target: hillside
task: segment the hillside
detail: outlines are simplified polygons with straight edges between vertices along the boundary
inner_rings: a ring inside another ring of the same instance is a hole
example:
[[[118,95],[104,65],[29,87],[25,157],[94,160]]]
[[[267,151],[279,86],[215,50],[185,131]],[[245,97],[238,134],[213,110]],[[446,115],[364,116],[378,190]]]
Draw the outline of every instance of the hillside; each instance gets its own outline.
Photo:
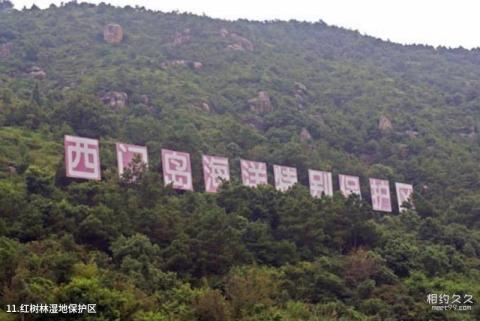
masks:
[[[37,303],[98,303],[98,314],[77,316],[82,320],[308,320],[411,321],[480,319],[480,116],[480,51],[394,44],[322,23],[225,21],[187,14],[155,12],[139,8],[69,3],[60,7],[0,12],[0,308],[0,320],[20,320],[22,315],[2,311],[8,304]],[[91,182],[66,179],[63,157],[63,136],[68,134],[101,139],[102,182]],[[283,194],[268,186],[252,189],[240,185],[240,158],[297,167],[300,184]],[[371,210],[368,181],[371,176],[415,185],[414,208],[404,213],[381,214]],[[361,176],[363,200],[339,195],[315,200],[309,196],[307,170],[311,168]],[[191,153],[194,192],[181,192],[162,186],[160,152],[163,147]],[[117,178],[115,142],[143,145],[149,148],[150,166],[135,182]],[[222,155],[229,158],[232,182],[224,185],[218,194],[203,193],[201,154]],[[472,311],[435,312],[427,301],[427,294],[473,295]],[[43,320],[47,316],[29,314],[25,320]],[[105,26],[110,26],[113,34],[104,36]],[[58,315],[55,319],[70,319],[74,316]]]

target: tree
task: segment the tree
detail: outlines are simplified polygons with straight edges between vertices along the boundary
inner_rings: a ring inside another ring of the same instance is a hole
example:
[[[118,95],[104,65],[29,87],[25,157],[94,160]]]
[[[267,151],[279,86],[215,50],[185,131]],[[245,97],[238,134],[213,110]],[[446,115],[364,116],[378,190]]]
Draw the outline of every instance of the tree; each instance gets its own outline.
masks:
[[[113,133],[116,128],[116,123],[117,117],[112,112],[102,105],[96,100],[90,97],[78,94],[69,95],[64,104],[62,104],[56,107],[55,118],[60,125],[63,121],[73,128],[76,134],[87,137],[97,137]]]
[[[197,296],[194,301],[193,304],[200,321],[227,321],[231,320],[231,308],[229,304],[219,290],[211,290],[209,289],[204,291],[201,295]]]
[[[5,11],[10,11],[14,7],[12,2],[8,0],[0,0],[0,12]]]
[[[359,249],[352,251],[347,257],[346,255],[344,270],[344,277],[347,282],[355,287],[360,283],[374,277],[378,273],[379,273],[382,267],[382,260],[376,253],[367,251],[363,249]]]
[[[34,102],[37,106],[41,106],[42,104],[41,95],[38,83],[35,83],[35,86],[32,92],[32,102]]]
[[[25,177],[27,189],[29,193],[35,194],[39,194],[48,197],[53,191],[53,175],[40,168],[36,166],[29,166],[25,173]]]
[[[225,280],[225,292],[232,305],[234,319],[238,319],[244,316],[249,315],[255,312],[254,308],[257,306],[261,309],[273,304],[276,296],[278,295],[278,283],[274,273],[265,268],[249,267],[232,269]]]

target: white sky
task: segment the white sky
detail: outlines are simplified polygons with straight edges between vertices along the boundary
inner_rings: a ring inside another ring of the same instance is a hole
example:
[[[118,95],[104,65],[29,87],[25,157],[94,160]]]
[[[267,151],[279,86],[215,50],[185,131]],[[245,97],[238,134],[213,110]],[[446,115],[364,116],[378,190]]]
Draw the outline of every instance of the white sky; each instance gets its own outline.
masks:
[[[480,46],[480,1],[476,0],[343,0],[298,0],[292,1],[276,0],[162,0],[103,0],[115,6],[136,5],[167,12],[177,10],[181,12],[188,12],[207,15],[215,18],[232,19],[244,18],[252,20],[287,20],[291,19],[311,21],[322,20],[331,25],[336,25],[360,31],[361,33],[400,43],[418,43],[439,46],[472,48]],[[11,0],[19,10],[24,6],[30,7],[34,3],[43,9],[51,3],[59,4],[63,1],[41,0]],[[95,3],[102,1],[85,1]]]

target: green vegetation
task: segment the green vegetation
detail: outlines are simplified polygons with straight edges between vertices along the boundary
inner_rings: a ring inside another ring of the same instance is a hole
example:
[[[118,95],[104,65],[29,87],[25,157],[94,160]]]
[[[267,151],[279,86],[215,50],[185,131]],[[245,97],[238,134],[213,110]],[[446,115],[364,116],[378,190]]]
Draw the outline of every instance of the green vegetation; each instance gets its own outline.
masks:
[[[298,320],[321,321],[377,321],[480,320],[480,274],[480,52],[465,50],[391,44],[322,23],[223,21],[186,14],[152,12],[142,8],[70,3],[45,10],[0,11],[0,86],[0,320],[21,320],[21,315],[3,312],[7,304],[36,303],[98,303],[98,314],[78,316],[83,320],[161,321]],[[89,182],[66,179],[61,144],[66,133],[101,139],[102,182]],[[240,158],[298,167],[300,184],[283,194],[268,186],[255,189],[245,188],[238,183]],[[385,215],[371,211],[366,177],[374,177],[415,184],[415,210]],[[307,189],[307,168],[328,170],[362,176],[363,200],[335,195],[331,198],[312,199]],[[161,185],[159,149],[170,148],[191,153],[196,193],[182,193]],[[135,181],[117,178],[114,143],[118,141],[145,145],[149,147],[150,167]],[[214,195],[202,193],[201,153],[229,156],[233,180]],[[475,303],[471,312],[434,312],[426,301],[429,294],[473,294]],[[120,44],[107,44],[103,38],[103,27],[110,22],[122,25],[125,36]],[[247,102],[260,91],[268,91],[273,110],[253,111]],[[103,104],[100,97],[112,90],[128,94],[127,106],[116,108]],[[226,49],[236,38],[221,35],[222,27],[251,41],[254,51]],[[190,65],[164,67],[171,60],[199,61],[203,67],[195,69]],[[24,315],[25,320],[46,320],[54,317],[42,315]],[[391,121],[391,127],[378,126],[382,115]],[[60,315],[54,319],[69,320],[76,317]]]

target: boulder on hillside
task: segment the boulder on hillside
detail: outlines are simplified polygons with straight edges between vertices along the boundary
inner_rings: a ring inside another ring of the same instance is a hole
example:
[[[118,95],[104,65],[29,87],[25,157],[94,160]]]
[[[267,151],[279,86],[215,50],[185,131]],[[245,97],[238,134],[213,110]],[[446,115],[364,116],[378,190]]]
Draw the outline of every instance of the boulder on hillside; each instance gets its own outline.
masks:
[[[252,112],[259,113],[266,113],[271,112],[273,111],[273,107],[271,103],[270,98],[267,92],[265,91],[259,91],[257,97],[249,99],[248,101],[249,107]]]
[[[150,105],[150,98],[149,96],[144,94],[145,95],[141,95],[140,98],[140,102],[145,105],[148,106]]]
[[[17,174],[17,170],[15,166],[10,165],[8,166],[7,167],[8,173],[12,175],[16,175]]]
[[[237,51],[245,51],[245,49],[239,44],[231,44],[226,47],[228,50]]]
[[[379,120],[379,122],[378,127],[380,131],[385,133],[386,132],[391,131],[393,128],[393,126],[390,120],[390,119],[385,116],[382,115]]]
[[[5,43],[0,45],[0,58],[8,58],[11,54],[11,52],[13,48],[13,44],[11,43]]]
[[[307,87],[303,84],[299,82],[295,82],[294,84],[294,88],[295,92],[301,94],[305,94],[307,91]]]
[[[304,106],[305,100],[304,96],[299,94],[295,94],[294,96],[296,99],[298,103],[298,107],[301,109],[302,109],[306,106]]]
[[[128,104],[128,94],[124,92],[111,91],[106,93],[100,97],[101,101],[106,105],[110,106],[111,108],[116,110],[125,108]]]
[[[477,131],[475,127],[476,126],[467,126],[463,127],[454,129],[454,132],[458,134],[460,136],[467,139],[474,139],[477,135]]]
[[[242,123],[247,125],[253,129],[260,131],[265,131],[266,127],[266,126],[265,122],[263,118],[258,116],[259,115],[253,115],[249,114],[251,115],[247,115],[242,119]]]
[[[184,44],[189,42],[191,39],[190,29],[188,28],[186,29],[185,29],[181,32],[176,32],[173,38],[172,43],[175,46]]]
[[[304,143],[309,141],[313,139],[312,138],[311,134],[308,130],[308,129],[304,127],[304,128],[301,129],[300,136],[300,141]]]
[[[413,139],[417,138],[417,137],[419,133],[417,131],[411,130],[407,130],[406,129],[405,134],[409,139]]]
[[[203,101],[193,104],[193,108],[194,107],[208,113],[211,112],[212,108],[211,107],[207,102]]]
[[[253,43],[249,40],[246,38],[239,35],[235,33],[230,33],[229,35],[232,40],[234,41],[234,45],[240,46],[244,51],[253,51],[254,49]]]
[[[202,69],[203,67],[203,63],[195,61],[190,61],[177,59],[175,60],[171,60],[161,63],[160,66],[163,69],[169,69],[167,68],[182,66],[190,68],[197,71]]]
[[[108,43],[113,44],[117,44],[122,42],[124,33],[123,34],[123,29],[119,24],[115,24],[111,23],[113,24],[109,24],[104,27],[104,40]]]
[[[398,147],[398,153],[400,158],[403,159],[407,159],[410,154],[410,150],[408,145],[406,144],[399,144]]]
[[[316,121],[317,121],[320,127],[325,127],[326,125],[326,124],[325,120],[323,116],[320,112],[316,112],[310,117]]]
[[[211,108],[209,104],[206,102],[202,102],[200,106],[201,109],[206,112],[211,112]]]
[[[221,37],[224,38],[225,38],[229,35],[229,31],[225,28],[221,28],[219,32]]]
[[[199,62],[193,61],[195,62],[191,62],[191,68],[193,68],[195,70],[201,70],[203,68],[203,64],[200,62]]]
[[[29,74],[31,76],[35,79],[42,80],[46,78],[47,74],[43,69],[37,66],[33,66],[30,71]]]
[[[298,105],[299,108],[302,109],[305,107],[305,96],[307,93],[307,87],[303,84],[299,82],[295,82],[294,85],[294,97],[296,98]]]
[[[254,46],[252,42],[246,38],[236,33],[232,33],[227,30],[226,28],[222,28],[219,32],[221,37],[227,39],[231,40],[232,44],[231,42],[227,47],[227,49],[231,50],[240,51],[250,51],[250,52],[254,50]]]

